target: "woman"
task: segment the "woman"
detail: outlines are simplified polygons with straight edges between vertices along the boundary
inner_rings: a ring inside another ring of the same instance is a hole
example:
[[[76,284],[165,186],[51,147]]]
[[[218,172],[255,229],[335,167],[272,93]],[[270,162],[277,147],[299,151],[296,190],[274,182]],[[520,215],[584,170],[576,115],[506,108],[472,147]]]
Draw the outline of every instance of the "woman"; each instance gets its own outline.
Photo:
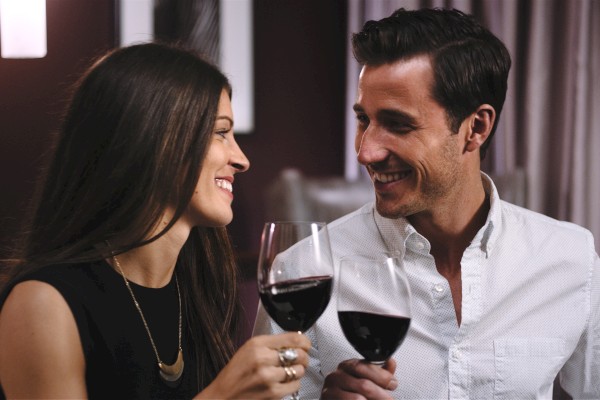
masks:
[[[230,85],[222,73],[190,52],[160,44],[143,44],[117,50],[100,59],[82,78],[69,106],[52,160],[34,203],[31,220],[19,245],[12,276],[0,299],[0,385],[7,398],[263,398],[282,397],[297,390],[307,362],[308,338],[295,334],[251,338],[234,355],[234,343],[241,309],[237,299],[235,264],[225,225],[231,222],[234,174],[248,170],[249,162],[234,140]]]

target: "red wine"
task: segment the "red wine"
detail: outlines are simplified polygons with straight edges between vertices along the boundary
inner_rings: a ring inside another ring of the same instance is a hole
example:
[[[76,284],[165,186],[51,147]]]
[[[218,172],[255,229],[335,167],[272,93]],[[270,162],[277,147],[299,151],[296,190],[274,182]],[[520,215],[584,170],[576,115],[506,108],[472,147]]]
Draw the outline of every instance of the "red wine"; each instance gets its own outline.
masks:
[[[338,317],[344,334],[350,343],[367,361],[377,363],[384,362],[393,354],[404,339],[410,325],[411,318],[389,316],[364,312],[348,311],[338,311]]]
[[[299,331],[303,332],[312,326],[323,312],[329,302],[331,296],[332,276],[316,276],[296,280],[284,281],[263,287],[260,291],[260,297],[263,305],[270,316],[281,328],[287,331]]]

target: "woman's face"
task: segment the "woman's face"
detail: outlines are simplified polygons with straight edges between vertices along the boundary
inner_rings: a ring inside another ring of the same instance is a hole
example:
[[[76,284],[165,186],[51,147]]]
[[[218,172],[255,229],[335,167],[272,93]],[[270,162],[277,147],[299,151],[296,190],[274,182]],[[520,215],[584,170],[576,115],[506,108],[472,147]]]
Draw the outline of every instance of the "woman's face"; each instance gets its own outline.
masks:
[[[233,116],[230,98],[224,89],[221,94],[216,120],[212,136],[195,191],[187,210],[183,217],[193,226],[221,227],[229,224],[234,216],[231,206],[234,197],[233,193],[234,175],[239,172],[243,172],[249,169],[249,162],[235,140],[233,132]]]

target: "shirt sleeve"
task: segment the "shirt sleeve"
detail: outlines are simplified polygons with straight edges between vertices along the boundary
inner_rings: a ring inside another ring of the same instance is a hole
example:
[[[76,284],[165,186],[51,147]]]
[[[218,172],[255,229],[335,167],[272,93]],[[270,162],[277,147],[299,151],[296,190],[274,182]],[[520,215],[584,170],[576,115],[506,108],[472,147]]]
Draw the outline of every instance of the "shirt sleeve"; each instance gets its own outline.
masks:
[[[318,356],[318,351],[316,345],[316,337],[313,327],[305,333],[313,345],[309,351],[309,365],[304,376],[301,380],[299,395],[300,399],[319,399],[324,381],[324,377],[321,372],[320,363]],[[253,336],[268,334],[278,334],[284,332],[270,317],[259,302],[258,309],[253,331]]]
[[[600,399],[600,260],[596,252],[592,250],[592,261],[589,273],[589,317],[587,325],[573,354],[561,370],[560,375],[560,383],[564,390],[575,399]]]

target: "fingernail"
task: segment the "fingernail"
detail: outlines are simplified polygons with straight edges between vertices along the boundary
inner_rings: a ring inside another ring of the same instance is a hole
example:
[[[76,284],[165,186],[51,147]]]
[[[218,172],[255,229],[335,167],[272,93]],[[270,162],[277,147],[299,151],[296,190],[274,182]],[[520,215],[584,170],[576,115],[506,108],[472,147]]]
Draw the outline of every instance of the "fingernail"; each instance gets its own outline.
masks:
[[[394,377],[389,383],[386,389],[389,390],[395,390],[398,386],[398,382]]]

